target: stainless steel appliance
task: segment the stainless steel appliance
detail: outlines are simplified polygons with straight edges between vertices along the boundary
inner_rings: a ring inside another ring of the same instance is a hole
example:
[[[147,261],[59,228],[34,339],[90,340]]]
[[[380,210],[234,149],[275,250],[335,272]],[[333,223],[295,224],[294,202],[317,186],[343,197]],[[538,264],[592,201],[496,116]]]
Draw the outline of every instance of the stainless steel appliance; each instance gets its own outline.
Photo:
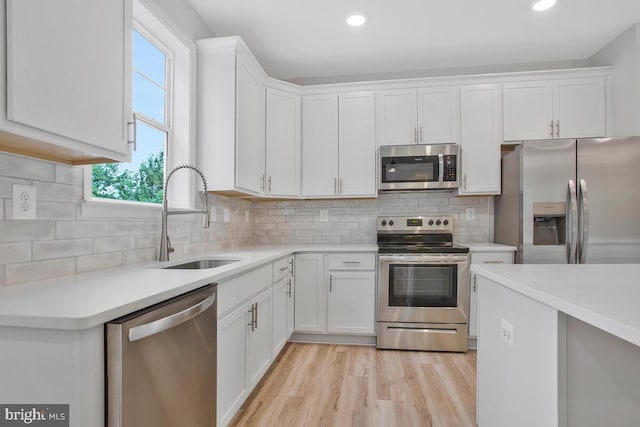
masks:
[[[402,190],[447,189],[453,189],[458,188],[458,173],[460,149],[458,145],[452,144],[424,145],[411,145],[385,146],[379,147],[379,191]]]
[[[377,343],[377,348],[417,350],[450,351],[464,352],[467,348],[470,273],[467,248],[452,243],[453,225],[453,216],[386,216],[377,218],[377,239],[379,250],[379,269]]]
[[[517,246],[516,263],[640,263],[640,137],[610,138],[533,141],[524,141],[515,151],[504,156],[502,162],[502,195],[495,199],[495,242]]]
[[[204,287],[113,321],[106,324],[107,420],[108,426],[134,426],[138,427],[155,426],[216,426],[216,375],[217,309],[215,284]]]

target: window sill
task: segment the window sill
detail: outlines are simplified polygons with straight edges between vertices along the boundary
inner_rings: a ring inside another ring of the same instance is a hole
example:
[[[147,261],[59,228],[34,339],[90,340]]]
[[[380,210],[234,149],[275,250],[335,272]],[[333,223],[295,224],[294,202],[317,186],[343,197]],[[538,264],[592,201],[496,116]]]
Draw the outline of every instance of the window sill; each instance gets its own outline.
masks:
[[[84,200],[80,202],[81,216],[85,218],[129,218],[152,219],[161,219],[162,204],[157,204],[101,199],[93,199],[91,200]]]

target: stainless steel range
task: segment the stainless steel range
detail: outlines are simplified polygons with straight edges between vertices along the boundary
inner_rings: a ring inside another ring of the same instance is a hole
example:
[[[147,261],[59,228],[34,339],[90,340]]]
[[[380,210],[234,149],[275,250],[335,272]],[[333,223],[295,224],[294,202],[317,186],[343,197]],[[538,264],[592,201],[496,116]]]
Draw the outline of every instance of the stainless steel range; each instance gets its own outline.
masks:
[[[466,352],[467,346],[469,299],[469,249],[453,243],[453,216],[386,216],[377,218],[377,241],[379,249],[379,270],[377,348]]]

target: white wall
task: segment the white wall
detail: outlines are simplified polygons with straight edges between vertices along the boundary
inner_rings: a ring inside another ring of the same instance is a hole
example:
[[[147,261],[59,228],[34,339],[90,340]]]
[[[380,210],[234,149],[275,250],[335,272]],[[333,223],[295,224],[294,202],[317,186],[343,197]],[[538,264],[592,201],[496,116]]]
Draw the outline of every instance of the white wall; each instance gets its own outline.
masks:
[[[615,65],[612,80],[612,136],[619,136],[640,135],[640,24],[635,24],[628,29],[592,56],[589,60],[589,65],[594,66]]]
[[[187,0],[142,0],[140,1],[148,7],[158,15],[161,14],[165,16],[157,16],[162,20],[166,22],[167,19],[172,22],[188,37],[193,40],[212,37],[216,36],[213,32],[191,6]]]

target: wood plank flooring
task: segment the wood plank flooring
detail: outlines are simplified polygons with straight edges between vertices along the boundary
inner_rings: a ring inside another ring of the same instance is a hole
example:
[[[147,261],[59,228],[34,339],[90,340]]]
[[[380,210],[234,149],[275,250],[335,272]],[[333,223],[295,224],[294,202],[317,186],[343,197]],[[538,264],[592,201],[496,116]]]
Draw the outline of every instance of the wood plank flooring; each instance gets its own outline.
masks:
[[[317,344],[289,343],[232,421],[230,426],[373,426],[386,427],[425,426],[442,427],[475,426],[476,364],[476,352],[452,353],[378,350],[372,347]]]

